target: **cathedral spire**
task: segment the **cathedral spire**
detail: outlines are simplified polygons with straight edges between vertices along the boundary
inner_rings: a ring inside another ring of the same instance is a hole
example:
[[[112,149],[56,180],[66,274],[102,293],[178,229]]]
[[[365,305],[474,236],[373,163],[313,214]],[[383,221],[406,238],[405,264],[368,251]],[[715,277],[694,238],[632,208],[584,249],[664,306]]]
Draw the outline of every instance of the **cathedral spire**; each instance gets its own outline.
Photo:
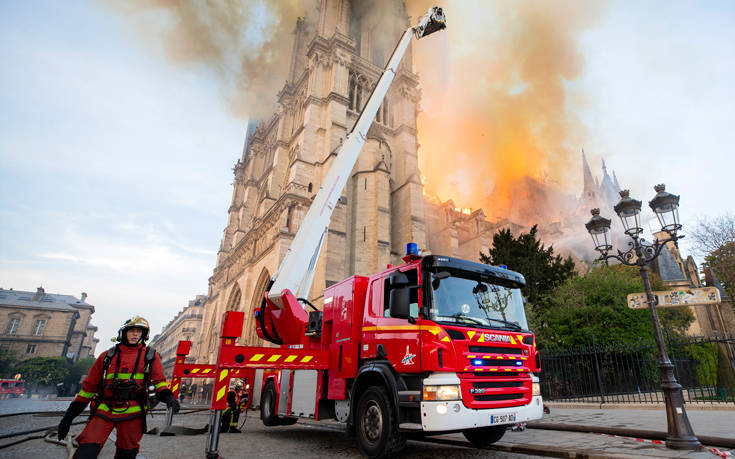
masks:
[[[621,191],[621,187],[620,186],[614,170],[613,171],[613,182],[618,193]]]
[[[582,150],[583,174],[584,179],[583,184],[583,189],[582,196],[583,200],[589,201],[593,201],[596,193],[597,187],[583,149]]]

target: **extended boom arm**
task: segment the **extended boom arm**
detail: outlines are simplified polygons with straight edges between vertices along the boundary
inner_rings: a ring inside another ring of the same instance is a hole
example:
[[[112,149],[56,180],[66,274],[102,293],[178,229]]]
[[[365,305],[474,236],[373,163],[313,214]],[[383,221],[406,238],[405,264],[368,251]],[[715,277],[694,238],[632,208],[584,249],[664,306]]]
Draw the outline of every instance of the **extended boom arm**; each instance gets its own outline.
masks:
[[[272,285],[267,295],[269,305],[281,311],[275,314],[277,321],[294,319],[300,321],[307,315],[296,302],[292,292],[298,297],[307,297],[312,283],[315,269],[328,228],[333,210],[343,190],[365,142],[367,133],[386,94],[413,35],[418,39],[445,28],[445,18],[441,8],[433,7],[421,19],[417,25],[406,29],[391,56],[380,78],[352,130],[347,136],[295,236],[278,270],[272,279]],[[292,304],[287,305],[283,302],[295,304],[300,311],[295,310]],[[283,340],[288,343],[292,340],[282,336]]]

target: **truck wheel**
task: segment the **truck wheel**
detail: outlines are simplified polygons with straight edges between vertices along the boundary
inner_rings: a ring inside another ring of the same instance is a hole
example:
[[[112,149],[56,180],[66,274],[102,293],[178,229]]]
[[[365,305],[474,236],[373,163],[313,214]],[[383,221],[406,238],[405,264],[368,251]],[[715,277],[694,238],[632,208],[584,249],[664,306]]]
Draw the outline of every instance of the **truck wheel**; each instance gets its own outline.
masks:
[[[275,426],[279,425],[279,420],[276,413],[276,392],[274,383],[272,381],[268,381],[262,393],[260,411],[261,409],[261,420],[265,426]]]
[[[500,440],[503,436],[508,426],[502,425],[500,426],[493,426],[471,429],[465,430],[462,432],[466,439],[472,443],[475,447],[483,447],[488,446]]]
[[[279,425],[283,425],[283,426],[296,424],[299,418],[297,417],[283,417],[278,419],[278,421]]]
[[[362,394],[357,409],[356,430],[358,442],[361,450],[368,456],[372,458],[379,458],[388,457],[392,454],[397,452],[405,446],[405,437],[400,434],[391,401],[385,388],[380,386],[372,386]]]

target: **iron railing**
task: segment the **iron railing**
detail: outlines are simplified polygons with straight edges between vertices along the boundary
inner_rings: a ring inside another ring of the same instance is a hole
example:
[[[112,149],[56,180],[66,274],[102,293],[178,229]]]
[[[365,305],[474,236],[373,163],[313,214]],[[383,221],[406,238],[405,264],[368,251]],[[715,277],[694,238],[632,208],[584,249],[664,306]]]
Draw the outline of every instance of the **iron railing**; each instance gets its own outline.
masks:
[[[546,400],[555,401],[601,403],[664,403],[664,398],[660,386],[658,366],[658,353],[655,342],[619,343],[604,345],[596,344],[592,335],[589,346],[563,350],[541,352],[541,378],[542,394]],[[681,385],[686,403],[735,403],[735,336],[704,338],[681,338],[667,335],[666,339],[667,351],[675,370],[675,375]]]

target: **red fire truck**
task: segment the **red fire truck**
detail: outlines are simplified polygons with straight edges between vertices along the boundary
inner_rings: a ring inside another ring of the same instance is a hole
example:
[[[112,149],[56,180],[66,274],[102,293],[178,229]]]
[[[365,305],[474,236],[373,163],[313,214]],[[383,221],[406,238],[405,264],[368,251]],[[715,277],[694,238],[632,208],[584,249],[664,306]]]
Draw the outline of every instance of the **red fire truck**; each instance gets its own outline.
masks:
[[[417,39],[446,27],[442,9],[433,7],[418,24],[406,30],[353,129],[342,146],[305,217],[262,302],[254,311],[258,336],[280,347],[248,347],[235,344],[242,334],[244,311],[227,311],[223,319],[219,352],[215,365],[184,364],[190,343],[180,342],[172,383],[176,389],[178,378],[205,374],[214,376],[207,457],[217,457],[221,411],[226,407],[226,396],[229,379],[245,372],[252,383],[252,405],[260,407],[261,420],[268,426],[291,424],[301,418],[342,421],[355,436],[362,451],[371,457],[385,457],[399,450],[408,436],[460,432],[475,445],[488,445],[500,439],[508,426],[542,417],[543,409],[537,374],[541,366],[532,333],[528,330],[520,288],[526,283],[522,275],[509,270],[444,256],[419,254],[416,244],[409,244],[403,265],[391,266],[372,276],[354,276],[325,289],[321,311],[307,300],[319,254],[335,207],[366,138],[367,133],[413,34]]]
[[[23,395],[24,391],[24,381],[20,380],[12,379],[0,379],[0,395],[8,395],[11,397],[19,397]]]

